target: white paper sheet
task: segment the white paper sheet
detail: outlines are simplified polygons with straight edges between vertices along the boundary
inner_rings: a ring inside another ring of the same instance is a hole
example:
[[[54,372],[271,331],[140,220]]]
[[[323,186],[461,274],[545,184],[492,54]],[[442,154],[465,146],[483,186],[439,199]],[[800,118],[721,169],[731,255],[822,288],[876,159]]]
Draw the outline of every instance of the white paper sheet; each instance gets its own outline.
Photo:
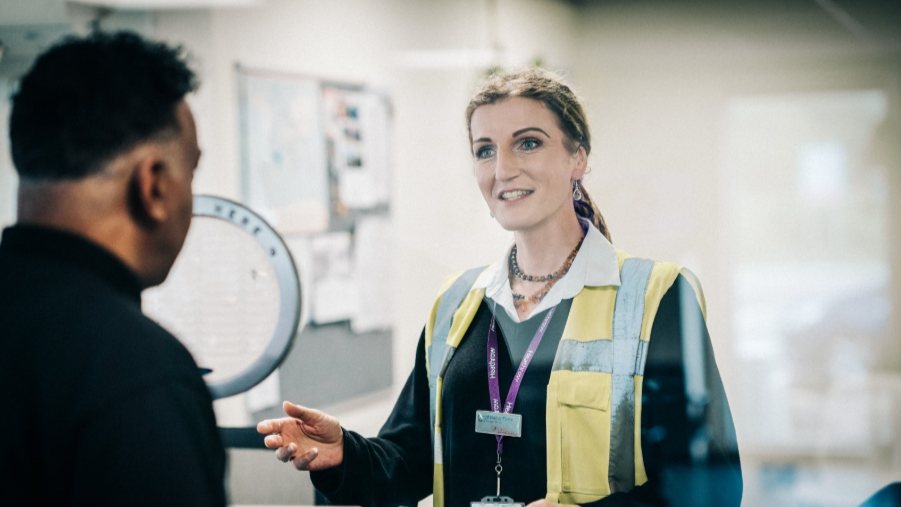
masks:
[[[340,201],[349,208],[366,209],[388,202],[390,181],[388,153],[389,149],[388,116],[388,104],[381,96],[373,92],[359,92],[327,87],[323,89],[325,129],[331,148],[330,152],[331,164],[338,176]]]
[[[353,332],[358,333],[390,328],[393,320],[393,285],[392,238],[390,222],[387,217],[363,217],[356,223],[355,234],[354,261],[359,292],[359,309],[351,324]]]
[[[325,231],[329,223],[329,191],[326,143],[321,121],[321,96],[319,83],[312,79],[273,77],[239,73],[241,93],[241,120],[244,180],[244,197],[247,204],[266,218],[281,233],[300,232],[304,233]]]
[[[348,232],[335,232],[316,236],[311,239],[311,246],[313,257],[313,294],[311,308],[311,321],[317,324],[322,324],[355,319],[359,310],[359,290],[354,275],[353,260],[351,256],[352,235]]]

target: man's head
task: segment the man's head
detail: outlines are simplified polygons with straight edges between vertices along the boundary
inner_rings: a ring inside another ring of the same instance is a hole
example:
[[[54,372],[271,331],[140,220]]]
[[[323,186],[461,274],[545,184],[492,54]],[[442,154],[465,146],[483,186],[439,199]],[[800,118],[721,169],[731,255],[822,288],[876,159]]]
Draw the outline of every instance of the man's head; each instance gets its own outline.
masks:
[[[13,98],[10,120],[10,142],[13,161],[20,178],[18,222],[52,226],[80,234],[111,250],[135,271],[146,285],[158,284],[164,280],[186,236],[191,217],[191,182],[200,154],[193,117],[183,98],[197,87],[196,77],[186,64],[180,50],[126,32],[67,39],[42,54],[22,80]]]

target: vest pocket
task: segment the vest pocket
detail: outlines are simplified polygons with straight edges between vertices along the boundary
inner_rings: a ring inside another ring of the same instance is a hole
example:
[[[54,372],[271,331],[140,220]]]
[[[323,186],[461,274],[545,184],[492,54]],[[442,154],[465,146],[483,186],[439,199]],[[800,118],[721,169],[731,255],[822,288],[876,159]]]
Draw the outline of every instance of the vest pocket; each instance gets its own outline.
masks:
[[[584,372],[558,371],[553,373],[556,377],[557,410],[559,415],[562,487],[563,492],[600,498],[609,495],[608,474],[610,442],[610,410],[611,374],[599,372]]]

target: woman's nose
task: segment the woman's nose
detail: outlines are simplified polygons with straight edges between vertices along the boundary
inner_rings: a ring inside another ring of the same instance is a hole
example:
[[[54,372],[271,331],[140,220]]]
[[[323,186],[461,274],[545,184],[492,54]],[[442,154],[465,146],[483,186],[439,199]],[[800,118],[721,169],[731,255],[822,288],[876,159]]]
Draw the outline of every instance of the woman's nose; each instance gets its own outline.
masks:
[[[495,176],[498,181],[507,181],[515,177],[520,174],[517,158],[511,154],[499,151],[496,157],[496,165]]]

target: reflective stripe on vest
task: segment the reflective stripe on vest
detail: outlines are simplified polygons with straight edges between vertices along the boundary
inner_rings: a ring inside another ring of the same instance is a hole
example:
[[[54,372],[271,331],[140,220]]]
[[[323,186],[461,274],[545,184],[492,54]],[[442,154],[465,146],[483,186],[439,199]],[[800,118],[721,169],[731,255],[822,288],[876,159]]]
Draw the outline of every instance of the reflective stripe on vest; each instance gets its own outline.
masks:
[[[626,259],[621,270],[621,285],[617,293],[613,321],[613,357],[611,407],[611,442],[608,475],[610,492],[629,491],[635,486],[634,438],[635,434],[635,375],[643,375],[648,342],[641,342],[639,338],[644,314],[644,302],[646,290],[654,262],[642,259]]]
[[[427,353],[428,361],[427,366],[430,387],[436,385],[438,379],[443,377],[448,364],[456,349],[456,344],[450,346],[447,342],[454,315],[470,291],[471,287],[479,275],[485,268],[476,268],[465,272],[457,278],[454,282],[441,296],[439,301],[432,334]],[[437,401],[438,389],[430,388],[430,419],[432,427],[436,426]]]
[[[461,273],[439,297],[433,308],[431,317],[426,326],[426,361],[430,390],[430,416],[432,427],[432,443],[434,467],[433,474],[433,507],[440,507],[444,506],[443,465],[443,441],[441,437],[441,393],[444,373],[451,358],[473,318],[484,296],[484,290],[469,290],[484,268],[477,268]]]
[[[561,503],[584,503],[597,500],[617,491],[627,491],[647,481],[640,447],[640,399],[650,331],[660,300],[679,274],[680,267],[673,264],[630,258],[620,251],[621,286],[585,287],[574,299],[556,355],[547,392],[547,500]],[[484,297],[484,290],[469,290],[483,268],[466,271],[456,279],[436,302],[426,329],[426,365],[429,372],[434,458],[434,507],[444,507],[441,425],[441,387],[447,366]]]

